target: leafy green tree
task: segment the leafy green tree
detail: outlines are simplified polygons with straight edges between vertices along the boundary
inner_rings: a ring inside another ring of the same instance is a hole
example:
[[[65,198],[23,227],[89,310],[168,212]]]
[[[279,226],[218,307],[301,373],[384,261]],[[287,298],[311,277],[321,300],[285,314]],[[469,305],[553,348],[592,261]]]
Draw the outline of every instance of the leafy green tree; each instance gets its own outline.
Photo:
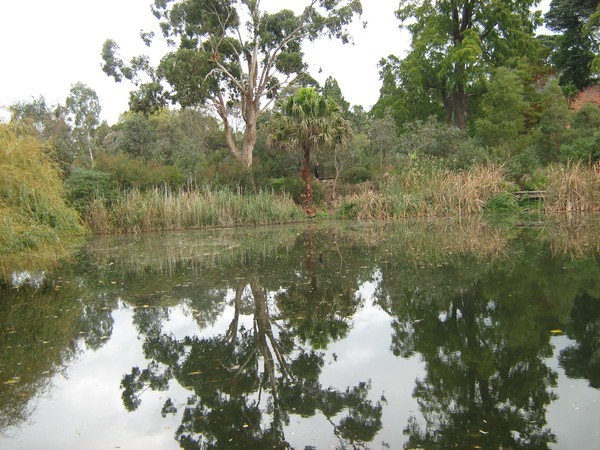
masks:
[[[92,167],[94,166],[94,159],[92,147],[92,138],[100,121],[99,117],[101,108],[97,94],[93,89],[80,82],[78,82],[71,86],[70,93],[66,100],[66,106],[68,114],[68,119],[74,124],[73,134],[80,150],[86,150],[89,155],[90,162]]]
[[[118,149],[130,156],[148,161],[155,159],[157,138],[156,131],[148,117],[138,113],[126,114],[123,118],[122,124],[120,128],[121,132],[118,142]]]
[[[570,112],[567,101],[559,85],[557,80],[553,79],[546,85],[541,94],[539,124],[537,138],[537,147],[540,160],[547,163],[559,161],[560,148],[564,141],[570,117]]]
[[[307,80],[305,63],[301,45],[304,40],[314,40],[322,36],[339,38],[344,42],[351,40],[346,26],[363,11],[360,0],[310,0],[299,16],[287,9],[272,14],[261,10],[260,0],[155,0],[153,9],[165,38],[178,49],[165,55],[156,71],[149,67],[148,58],[136,57],[128,64],[117,56],[118,47],[114,41],[106,41],[102,52],[105,63],[103,70],[118,81],[124,78],[135,80],[139,73],[145,71],[150,74],[152,88],[145,86],[135,97],[135,103],[140,103],[145,90],[161,101],[166,98],[184,107],[210,104],[222,120],[229,149],[234,157],[247,167],[252,165],[252,157],[257,135],[257,122],[285,86],[296,84],[302,79]],[[239,146],[234,137],[235,131],[231,116],[234,108],[239,108],[245,127],[242,142]],[[164,79],[173,90],[159,96],[155,83]],[[149,42],[153,34],[145,32],[142,37]]]
[[[531,10],[538,0],[525,0],[517,2],[509,0],[495,0],[487,2],[476,2],[472,0],[444,0],[438,1],[402,0],[396,14],[402,24],[412,35],[412,49],[402,63],[403,70],[409,74],[408,79],[413,81],[413,86],[421,86],[421,96],[433,91],[442,104],[447,118],[457,127],[463,129],[467,127],[468,97],[479,93],[481,81],[491,68],[506,64],[512,57],[532,55],[536,45],[533,35],[540,22],[539,13]]]
[[[350,111],[350,105],[344,97],[340,87],[336,79],[330,76],[326,80],[321,92],[322,95],[334,101],[338,106],[342,114],[347,117]]]
[[[379,71],[382,82],[379,99],[373,107],[370,113],[374,118],[381,118],[390,113],[395,121],[397,127],[402,127],[404,123],[419,120],[425,120],[432,116],[443,119],[443,104],[439,97],[435,75],[435,70],[431,67],[425,65],[425,61],[421,60],[419,56],[411,53],[404,60],[392,55],[382,59],[379,64]]]
[[[591,17],[597,12],[598,0],[552,0],[548,11],[545,15],[545,24],[551,30],[561,34],[557,37],[557,45],[551,56],[551,60],[560,71],[560,84],[564,86],[573,85],[579,90],[583,89],[595,83],[598,79],[592,68],[592,63],[599,50],[600,39],[597,34],[593,32],[594,28],[588,25]]]
[[[301,177],[304,181],[305,185],[303,200],[307,207],[312,206],[311,169],[311,152],[323,149],[333,149],[347,146],[351,136],[350,122],[343,118],[336,103],[321,95],[313,88],[301,88],[296,94],[282,101],[278,109],[273,115],[270,122],[270,141],[272,146],[277,147],[290,151],[302,151],[304,164],[301,173]]]
[[[525,100],[523,82],[515,72],[507,68],[502,67],[497,69],[489,83],[487,92],[483,94],[481,117],[475,121],[475,134],[485,146],[505,148],[504,154],[508,155],[518,153],[521,146],[522,136],[525,131],[525,114],[529,106]]]
[[[560,148],[560,153],[561,159],[566,161],[570,160],[577,159],[592,163],[600,159],[600,108],[594,104],[590,103],[585,103],[573,116],[569,128],[565,133],[565,141]]]
[[[369,125],[368,134],[371,149],[374,154],[379,156],[380,170],[381,177],[384,175],[386,166],[392,163],[392,157],[396,157],[400,146],[400,141],[398,135],[398,129],[393,119],[392,115],[388,112],[386,115],[380,118],[374,118]]]

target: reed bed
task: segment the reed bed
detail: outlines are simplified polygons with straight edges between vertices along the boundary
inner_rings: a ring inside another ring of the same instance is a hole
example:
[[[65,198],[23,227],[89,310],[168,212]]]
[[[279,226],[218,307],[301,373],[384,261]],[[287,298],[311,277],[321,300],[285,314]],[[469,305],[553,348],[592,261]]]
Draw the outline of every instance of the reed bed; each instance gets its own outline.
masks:
[[[163,187],[144,192],[137,190],[128,191],[124,196],[109,205],[102,199],[96,199],[85,218],[87,224],[96,234],[119,233],[135,233],[147,231],[196,229],[201,228],[263,225],[295,222],[305,220],[306,216],[288,195],[280,195],[264,191],[246,193],[240,189],[233,191],[223,188],[204,187],[191,191],[176,191]]]
[[[454,172],[447,170],[440,170],[427,173],[410,172],[390,178],[378,192],[371,187],[365,188],[349,200],[351,215],[360,220],[383,219],[394,219],[412,217],[436,217],[452,215],[463,215],[481,212],[490,198],[495,194],[505,190],[507,184],[499,167],[487,166],[479,166],[464,172]]]
[[[600,161],[591,167],[581,162],[572,162],[564,166],[554,166],[549,169],[548,176],[550,181],[546,195],[546,212],[579,212],[600,211]]]

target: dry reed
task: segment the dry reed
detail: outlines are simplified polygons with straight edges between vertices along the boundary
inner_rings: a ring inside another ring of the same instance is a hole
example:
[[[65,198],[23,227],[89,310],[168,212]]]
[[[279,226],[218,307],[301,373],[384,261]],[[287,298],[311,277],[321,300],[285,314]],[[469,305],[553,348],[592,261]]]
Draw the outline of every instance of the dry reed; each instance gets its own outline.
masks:
[[[410,171],[404,174],[390,178],[382,187],[380,191],[376,191],[371,187],[365,188],[351,198],[348,203],[352,205],[352,215],[360,220],[383,219],[394,219],[412,217],[433,217],[471,214],[481,212],[492,195],[504,190],[506,183],[503,178],[501,169],[493,166],[478,166],[469,171],[461,172],[454,172],[447,170],[440,170],[430,173],[419,173]]]
[[[600,162],[591,167],[581,162],[571,162],[564,166],[554,166],[550,168],[548,174],[550,181],[546,195],[546,211],[551,212],[575,212],[600,211]]]

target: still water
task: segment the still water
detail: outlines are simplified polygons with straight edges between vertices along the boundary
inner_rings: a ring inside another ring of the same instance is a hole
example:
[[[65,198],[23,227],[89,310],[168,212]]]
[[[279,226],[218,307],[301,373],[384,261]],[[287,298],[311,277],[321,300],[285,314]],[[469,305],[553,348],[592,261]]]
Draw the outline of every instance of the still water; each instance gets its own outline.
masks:
[[[0,288],[0,449],[327,449],[331,448],[406,449],[600,449],[600,225],[591,220],[564,223],[555,221],[493,225],[481,220],[390,225],[324,224],[242,230],[204,231],[95,238],[83,247],[76,260],[53,269],[16,271]]]

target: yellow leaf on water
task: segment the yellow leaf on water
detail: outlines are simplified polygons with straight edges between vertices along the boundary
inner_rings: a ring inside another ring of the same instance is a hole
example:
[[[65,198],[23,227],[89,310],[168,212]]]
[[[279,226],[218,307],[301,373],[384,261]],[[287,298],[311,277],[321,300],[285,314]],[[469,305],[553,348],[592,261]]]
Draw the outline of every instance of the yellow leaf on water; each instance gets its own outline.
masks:
[[[203,372],[199,371],[194,371],[196,372],[191,372],[187,374],[189,375],[199,375]]]
[[[549,331],[554,334],[562,333],[562,330],[558,329],[554,329],[554,330]]]
[[[6,381],[5,380],[4,384],[9,385],[19,383],[20,380],[18,379],[11,379]]]

